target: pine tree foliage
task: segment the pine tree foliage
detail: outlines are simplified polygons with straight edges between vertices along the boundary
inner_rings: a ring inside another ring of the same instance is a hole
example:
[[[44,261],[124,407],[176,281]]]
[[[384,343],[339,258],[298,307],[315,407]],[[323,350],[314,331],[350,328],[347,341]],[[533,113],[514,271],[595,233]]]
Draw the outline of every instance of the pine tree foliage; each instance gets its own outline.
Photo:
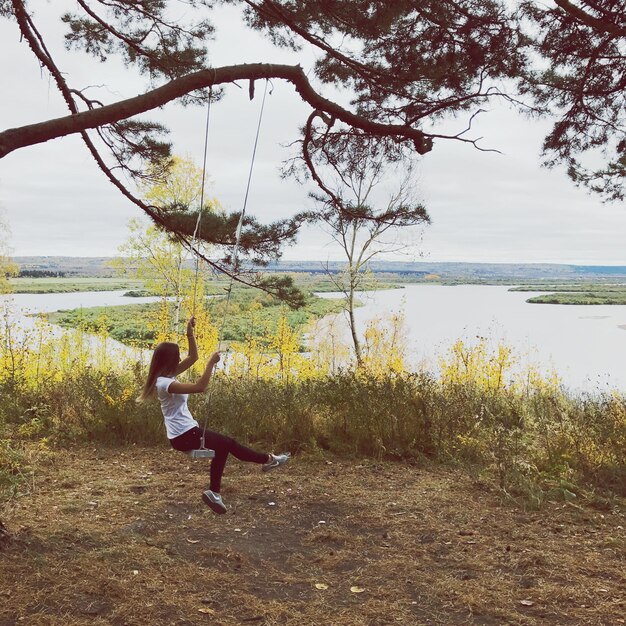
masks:
[[[253,216],[244,216],[238,251],[254,265],[265,266],[271,261],[279,258],[283,246],[293,243],[300,227],[309,214],[299,214],[292,218],[281,220],[267,225],[259,223]],[[223,213],[215,213],[205,209],[200,218],[200,228],[195,236],[206,243],[224,248],[223,262],[231,267],[234,262],[233,256],[237,229],[241,216],[241,212]],[[179,206],[169,206],[164,208],[162,216],[167,230],[189,237],[193,237],[199,213]]]
[[[571,179],[610,199],[624,199],[626,174],[626,0],[556,0],[552,6],[532,1],[522,3],[523,15],[530,19],[530,29],[535,31],[533,46],[536,53],[548,62],[545,68],[528,73],[524,87],[544,110],[557,113],[557,120],[545,140],[543,147],[547,165],[566,164]]]
[[[122,101],[99,101],[60,68],[49,44],[52,30],[41,20],[35,0],[0,0],[0,18],[12,20],[23,44],[29,48],[64,99],[69,116],[0,131],[0,158],[17,149],[78,132],[96,163],[118,189],[162,227],[177,229],[176,235],[188,240],[193,211],[172,207],[168,213],[139,199],[128,185],[126,175],[138,181],[154,175],[156,164],[166,164],[172,155],[166,127],[156,118],[158,108],[175,99],[189,105],[223,98],[227,84],[246,80],[253,97],[255,80],[287,80],[311,109],[299,142],[302,161],[321,189],[332,187],[321,176],[312,157],[325,142],[358,141],[361,134],[370,138],[391,158],[405,159],[427,154],[443,141],[467,142],[483,149],[471,134],[471,120],[487,102],[502,98],[521,106],[516,90],[525,93],[525,107],[540,113],[556,115],[556,122],[544,145],[548,164],[565,163],[573,179],[610,199],[622,198],[625,166],[624,48],[625,0],[554,0],[554,4],[525,0],[514,3],[502,0],[220,0],[72,0],[59,18],[65,29],[65,46],[71,51],[103,62],[117,58],[145,78],[144,93]],[[244,9],[244,22],[279,47],[297,50],[313,46],[318,60],[313,68],[263,63],[215,67],[209,62],[217,3]],[[264,227],[250,217],[244,226],[243,247],[256,262],[279,254],[280,244],[292,241],[299,225],[315,216],[301,215]],[[204,231],[205,240],[226,245],[233,241],[236,216],[211,217],[214,234]],[[454,135],[444,131],[446,120],[463,115],[470,123],[467,129]],[[598,166],[588,166],[587,153],[603,153]],[[327,98],[339,88],[341,103]],[[336,153],[344,161],[351,152]],[[142,116],[149,111],[155,120]]]
[[[173,19],[166,0],[103,0],[94,2],[89,0],[77,0],[75,11],[65,13],[61,19],[68,27],[65,37],[67,47],[86,52],[103,62],[115,55],[121,57],[126,65],[132,65],[151,78],[175,78],[205,68],[207,60],[207,52],[204,44],[211,36],[213,28],[209,21],[193,14],[188,23]],[[206,8],[209,3],[195,0],[188,0],[184,3],[191,9]]]
[[[310,217],[305,213],[267,225],[260,224],[254,217],[246,216],[241,220],[241,212],[229,213],[225,212],[217,199],[205,197],[203,190],[206,175],[191,159],[175,156],[164,162],[159,162],[148,168],[147,177],[151,182],[144,185],[144,199],[150,203],[157,219],[157,228],[152,228],[155,243],[163,240],[163,235],[156,234],[165,230],[167,243],[182,244],[218,271],[228,267],[228,273],[239,281],[263,290],[286,302],[290,307],[297,308],[305,304],[305,296],[288,277],[264,277],[253,270],[254,266],[264,266],[280,257],[282,246],[292,243],[302,222]],[[134,246],[141,237],[131,236],[131,246],[143,258],[148,254],[154,262],[154,254],[150,253],[150,238],[144,238],[146,246]],[[181,274],[175,263],[167,262],[165,266],[174,266],[174,282]],[[215,260],[215,250],[221,252],[221,259]],[[182,253],[181,245],[174,245],[175,249]],[[209,259],[208,250],[214,252]],[[242,229],[238,236],[239,222]]]
[[[350,89],[359,114],[376,119],[401,120],[409,126],[426,120],[431,122],[446,114],[471,109],[482,99],[497,94],[497,79],[517,76],[525,63],[522,47],[523,35],[503,4],[494,0],[402,0],[395,2],[380,0],[289,0],[283,1],[266,0],[259,2],[248,1],[247,19],[250,25],[267,33],[276,44],[296,47],[305,40],[324,52],[315,69],[318,79]]]

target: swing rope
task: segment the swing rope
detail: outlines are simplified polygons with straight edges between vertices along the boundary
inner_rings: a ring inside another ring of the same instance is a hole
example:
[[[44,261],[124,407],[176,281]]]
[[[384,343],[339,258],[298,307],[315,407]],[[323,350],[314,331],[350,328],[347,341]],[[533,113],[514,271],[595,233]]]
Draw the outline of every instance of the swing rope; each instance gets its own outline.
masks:
[[[200,206],[192,238],[192,251],[194,247],[194,242],[197,246],[197,237],[199,230],[201,220],[202,210],[204,206],[204,199],[207,155],[209,135],[209,126],[212,96],[212,85],[209,89],[209,94],[207,104],[207,108],[205,130],[204,149],[200,196]],[[174,322],[174,332],[179,336],[179,326],[182,297],[181,291],[182,281],[183,259],[181,259],[179,266],[178,286],[177,303]],[[195,315],[199,266],[199,257],[196,253],[195,258],[194,284],[192,310],[192,315]]]
[[[259,116],[251,161],[242,211],[240,217],[236,231],[236,239],[233,254],[233,274],[238,271],[238,254],[244,218],[246,211],[256,154],[267,93],[268,80],[266,79],[265,87]],[[234,277],[231,275],[225,309],[221,327],[218,336],[218,350],[223,339],[223,334],[234,281]]]
[[[207,107],[203,161],[201,188],[200,207],[193,234],[192,240],[197,243],[197,237],[199,232],[204,202],[206,171],[208,143],[209,138],[210,118],[212,94],[212,87],[210,87]],[[196,305],[197,289],[199,270],[199,257],[196,253],[195,258],[194,289],[193,294],[192,315],[195,315]]]
[[[243,206],[236,230],[235,244],[233,252],[232,266],[233,270],[227,290],[227,296],[222,321],[218,335],[218,342],[217,347],[219,351],[221,345],[233,287],[235,273],[238,269],[238,255],[244,219],[246,211],[260,133],[269,81],[266,79],[256,132]],[[193,237],[193,241],[197,243],[196,237],[199,230],[204,197],[204,186],[206,167],[210,109],[210,93],[207,111],[202,182],[201,202]],[[210,385],[207,400],[207,410],[202,431],[201,444],[201,450],[206,450],[205,443],[205,436],[212,399],[214,385]],[[192,314],[195,314],[197,284],[198,280],[198,270],[199,258],[196,253],[196,264],[194,286],[194,293]]]

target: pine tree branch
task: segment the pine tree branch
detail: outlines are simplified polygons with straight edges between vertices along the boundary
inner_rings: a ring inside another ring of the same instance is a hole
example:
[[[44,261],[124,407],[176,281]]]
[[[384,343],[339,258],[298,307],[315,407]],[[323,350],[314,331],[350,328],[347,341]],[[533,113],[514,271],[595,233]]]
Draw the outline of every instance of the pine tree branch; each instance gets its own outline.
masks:
[[[589,14],[568,0],[554,0],[555,4],[567,13],[587,25],[597,30],[605,32],[609,34],[621,37],[626,36],[626,29],[606,19],[597,18]]]
[[[73,90],[69,88],[63,76],[46,47],[43,38],[25,9],[23,3],[19,0],[12,0],[14,12],[22,35],[40,63],[49,71],[69,109],[74,114],[69,118],[82,116],[72,96]],[[146,204],[129,191],[126,187],[112,172],[105,162],[87,133],[83,129],[74,132],[79,132],[83,141],[101,170],[125,197],[141,209],[156,223],[165,227],[165,223],[161,217],[157,207]],[[2,142],[1,136],[5,133],[0,133],[0,158],[2,158],[1,150]],[[95,110],[90,108],[90,112]]]
[[[340,120],[349,125],[375,135],[400,137],[413,142],[418,153],[425,154],[433,148],[430,136],[417,129],[404,125],[385,124],[372,121],[345,109],[317,93],[312,87],[300,66],[258,63],[229,66],[198,71],[174,80],[138,96],[99,108],[39,123],[6,130],[0,133],[0,159],[17,149],[120,121],[157,108],[194,91],[239,80],[282,79],[292,83],[302,99],[314,108]]]
[[[271,0],[263,0],[260,5],[250,0],[243,1],[262,17],[270,20],[275,19],[308,42],[344,64],[367,81],[373,81],[382,74],[375,68],[365,65],[342,53],[336,48],[327,43],[324,39],[299,26],[295,20],[291,19],[287,10]]]

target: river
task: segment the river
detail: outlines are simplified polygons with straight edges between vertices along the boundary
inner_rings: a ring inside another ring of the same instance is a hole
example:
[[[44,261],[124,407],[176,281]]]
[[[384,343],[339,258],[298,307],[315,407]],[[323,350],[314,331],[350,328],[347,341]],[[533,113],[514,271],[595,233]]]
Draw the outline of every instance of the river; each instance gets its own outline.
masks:
[[[626,368],[623,363],[626,352],[626,305],[545,305],[525,303],[534,293],[509,291],[508,287],[467,285],[459,286],[409,285],[402,289],[378,291],[359,295],[364,305],[356,310],[356,321],[362,329],[369,320],[396,312],[404,311],[408,348],[408,362],[411,367],[436,370],[438,357],[458,339],[474,342],[480,337],[487,337],[491,342],[504,341],[525,361],[534,363],[542,371],[556,370],[566,385],[579,390],[602,391],[615,388],[626,393]],[[105,306],[150,302],[156,299],[123,297],[124,291],[52,294],[14,294],[0,299],[12,298],[15,315],[26,325],[33,322],[26,314],[82,307]],[[325,297],[337,297],[338,294],[319,294]],[[347,324],[342,320],[347,339]]]
[[[31,329],[36,325],[36,314],[81,308],[118,306],[122,305],[147,303],[157,301],[158,297],[133,297],[125,296],[126,290],[122,291],[110,291],[32,294],[16,294],[0,295],[0,310],[5,310],[9,316],[9,323],[14,323],[15,327],[25,330]],[[113,354],[120,354],[139,358],[139,353],[137,349],[129,347],[110,338],[107,342],[107,350]],[[63,328],[52,325],[52,332],[58,334],[66,332]],[[98,339],[91,336],[90,341],[92,345],[96,345]],[[3,303],[9,303],[8,307],[4,309]]]
[[[355,310],[356,319],[361,328],[371,319],[388,316],[390,312],[404,312],[407,335],[409,365],[436,370],[439,355],[443,353],[458,339],[475,343],[478,337],[485,337],[492,343],[502,341],[513,348],[523,361],[533,363],[543,372],[555,370],[567,386],[577,390],[602,391],[615,388],[626,393],[626,305],[566,305],[530,304],[525,301],[539,292],[512,292],[508,287],[467,285],[459,286],[409,285],[402,289],[371,292],[358,297],[365,305]],[[338,294],[322,294],[327,298]]]

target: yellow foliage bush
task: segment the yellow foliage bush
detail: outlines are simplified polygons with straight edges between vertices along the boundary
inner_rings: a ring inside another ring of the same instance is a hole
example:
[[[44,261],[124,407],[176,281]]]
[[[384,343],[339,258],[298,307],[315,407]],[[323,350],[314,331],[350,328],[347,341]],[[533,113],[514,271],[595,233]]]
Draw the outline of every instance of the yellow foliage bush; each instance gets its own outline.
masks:
[[[300,333],[289,326],[285,311],[276,324],[231,345],[225,359],[227,376],[217,375],[211,407],[204,397],[192,398],[199,417],[210,411],[212,426],[248,440],[369,455],[402,458],[422,455],[480,466],[497,476],[502,486],[538,484],[548,478],[554,485],[566,480],[570,493],[576,480],[588,480],[620,491],[626,483],[626,401],[621,394],[580,398],[566,393],[556,375],[543,376],[533,367],[522,368],[521,360],[507,345],[490,346],[485,338],[472,345],[458,340],[441,359],[439,377],[406,371],[406,343],[402,316],[373,320],[366,329],[361,369],[350,363],[350,351],[329,319],[309,326],[303,353]],[[156,405],[134,403],[145,376],[149,353],[120,347],[108,337],[106,317],[100,320],[96,337],[80,329],[59,334],[41,318],[21,329],[6,309],[0,314],[0,438],[12,437],[54,441],[91,440],[152,443],[163,440],[162,419]],[[202,358],[195,367],[201,372],[209,354],[217,348],[220,329],[202,305],[203,293],[195,295],[198,347]],[[171,306],[163,306],[155,320],[163,340],[183,342],[184,325],[175,326]],[[186,320],[194,308],[193,292],[187,291],[181,301],[181,319]],[[252,324],[257,332],[261,324],[252,315]]]
[[[404,314],[391,314],[389,320],[377,318],[369,322],[365,331],[365,339],[362,351],[363,361],[362,372],[365,376],[382,377],[400,374],[406,371],[406,335],[404,325]]]

